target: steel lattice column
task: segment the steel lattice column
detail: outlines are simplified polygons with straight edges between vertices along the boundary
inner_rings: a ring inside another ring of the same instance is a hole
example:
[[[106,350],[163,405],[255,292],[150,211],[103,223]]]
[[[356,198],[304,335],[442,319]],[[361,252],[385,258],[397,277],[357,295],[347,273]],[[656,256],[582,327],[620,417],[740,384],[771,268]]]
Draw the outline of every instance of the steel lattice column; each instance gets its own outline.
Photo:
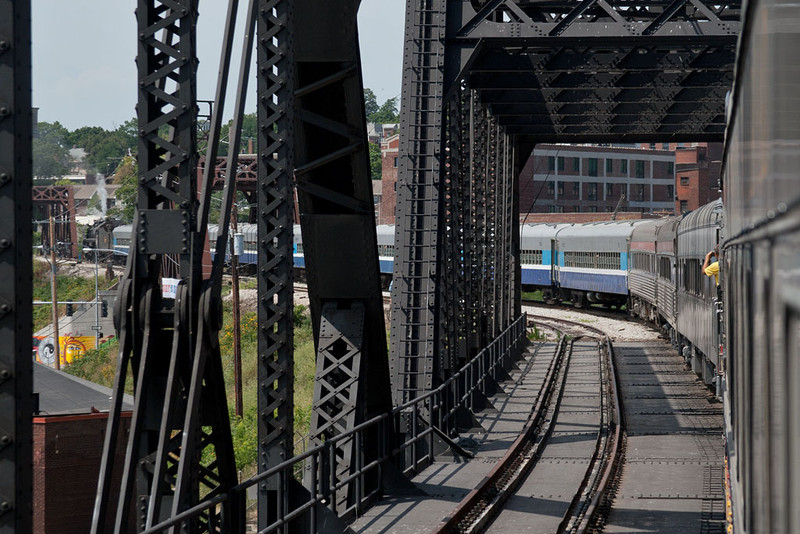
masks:
[[[392,297],[391,343],[391,369],[395,404],[402,403],[434,387],[434,375],[438,373],[438,306],[439,262],[440,161],[442,154],[443,79],[446,0],[408,0],[406,10],[403,80],[401,107],[397,194],[396,256]]]
[[[258,120],[259,124],[258,159],[258,240],[259,244],[258,267],[258,343],[259,365],[258,378],[259,444],[258,471],[263,472],[293,456],[293,310],[292,241],[294,138],[293,2],[282,0],[260,0],[257,29],[258,42]],[[259,530],[267,526],[272,507],[287,504],[286,498],[278,504],[277,488],[264,483],[259,485]]]
[[[32,531],[32,392],[33,384],[30,340],[32,336],[32,269],[31,258],[32,236],[32,199],[31,137],[32,133],[31,91],[31,5],[30,0],[0,0],[0,348],[0,463],[0,533],[26,533]]]
[[[370,177],[357,27],[358,0],[322,4],[314,0],[297,0],[295,4],[295,34],[294,61],[296,78],[295,103],[295,172],[317,361],[310,435],[313,443],[320,444],[351,430],[360,423],[392,409],[384,319],[380,284],[372,185]],[[336,473],[339,480],[353,474],[359,465],[367,465],[379,457],[379,443],[391,440],[391,430],[382,436],[377,428],[337,441],[331,453],[336,459]],[[329,504],[340,515],[359,511],[365,495],[374,494],[377,482],[373,471],[342,487]]]
[[[202,261],[206,235],[210,181],[197,205],[197,157],[196,40],[197,0],[139,0],[137,9],[139,94],[137,103],[139,185],[130,252],[115,311],[120,349],[93,521],[93,532],[107,532],[106,512],[116,504],[117,514],[112,518],[115,532],[127,531],[133,520],[139,529],[150,527],[166,514],[175,516],[204,499],[213,499],[237,484],[237,478],[218,340],[221,311],[219,294],[220,264],[215,262],[216,285],[203,281]],[[118,503],[113,503],[112,473],[117,440],[123,439],[118,423],[129,361],[134,385],[134,402]],[[194,531],[242,528],[243,508],[233,496],[219,507],[211,507],[187,522],[186,528]],[[162,259],[169,254],[179,258],[181,280],[173,303],[161,298],[160,284]],[[221,72],[221,86],[225,86],[232,34],[227,24]],[[163,125],[170,127],[167,140],[159,134]],[[211,134],[218,128],[217,112]],[[135,501],[135,517],[129,520]],[[218,92],[217,103],[225,97]]]

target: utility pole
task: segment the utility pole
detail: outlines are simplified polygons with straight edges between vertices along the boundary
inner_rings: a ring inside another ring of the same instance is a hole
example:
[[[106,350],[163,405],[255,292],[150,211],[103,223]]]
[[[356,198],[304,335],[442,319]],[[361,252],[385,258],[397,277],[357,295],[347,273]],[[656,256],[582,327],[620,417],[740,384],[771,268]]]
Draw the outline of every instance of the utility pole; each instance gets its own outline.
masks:
[[[235,415],[243,417],[242,378],[240,336],[239,290],[238,265],[238,255],[234,244],[235,236],[238,231],[238,210],[234,200],[232,210],[231,221],[232,231],[230,237],[231,269],[232,271],[232,292],[233,308],[232,312],[233,326],[234,386],[235,404]]]
[[[55,206],[51,204],[49,215],[49,230],[50,252],[51,274],[51,291],[52,311],[53,332],[54,342],[55,368],[60,371],[60,343],[58,323],[58,306],[56,277],[57,267],[55,249],[56,244],[55,237],[55,227],[54,214]]]

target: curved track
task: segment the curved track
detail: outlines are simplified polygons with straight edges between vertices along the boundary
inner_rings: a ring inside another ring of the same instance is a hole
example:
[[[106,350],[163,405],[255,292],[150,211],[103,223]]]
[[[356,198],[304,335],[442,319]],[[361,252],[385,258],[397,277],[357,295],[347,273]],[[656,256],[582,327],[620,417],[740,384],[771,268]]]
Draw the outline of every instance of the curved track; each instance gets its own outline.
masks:
[[[600,498],[606,488],[617,454],[619,439],[618,416],[620,412],[610,342],[601,331],[583,324],[540,317],[533,317],[540,326],[546,326],[559,332],[560,340],[530,419],[518,439],[484,481],[463,500],[449,518],[440,524],[436,532],[528,531],[537,532],[582,532],[587,530]],[[559,494],[547,499],[531,497],[546,492],[553,492],[553,478],[560,480]],[[554,478],[553,469],[559,470]]]

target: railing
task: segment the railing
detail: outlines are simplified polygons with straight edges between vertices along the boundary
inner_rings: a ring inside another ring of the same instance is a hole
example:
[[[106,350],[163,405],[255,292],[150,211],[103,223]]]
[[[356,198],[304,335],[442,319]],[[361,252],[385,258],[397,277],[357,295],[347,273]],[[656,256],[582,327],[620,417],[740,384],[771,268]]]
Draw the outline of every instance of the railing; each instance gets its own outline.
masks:
[[[214,509],[225,525],[225,514],[234,513],[233,503],[244,499],[247,488],[262,483],[270,483],[270,488],[277,488],[278,498],[273,510],[261,510],[272,522],[259,534],[266,534],[279,531],[291,522],[307,513],[311,533],[316,531],[320,513],[319,504],[344,519],[360,512],[381,492],[384,467],[391,461],[393,466],[410,453],[410,459],[402,470],[405,475],[415,474],[432,462],[436,436],[449,434],[446,429],[455,427],[453,419],[462,407],[472,410],[477,393],[486,394],[490,378],[495,380],[504,374],[503,365],[509,363],[513,351],[525,337],[526,315],[522,314],[491,343],[436,389],[396,407],[392,411],[373,418],[264,472],[254,476],[231,489],[229,493],[205,501],[146,530],[143,534],[156,534]],[[354,440],[354,450],[362,452],[367,433],[378,436],[378,455],[366,465],[361,465],[361,454],[356,454],[355,471],[342,480],[336,480],[336,445],[346,440]],[[289,488],[295,481],[294,475],[299,469],[304,473],[305,484],[310,493],[306,501],[291,507],[289,500]],[[354,493],[343,509],[337,509],[337,492],[349,489]],[[402,443],[392,443],[390,436],[405,435]]]

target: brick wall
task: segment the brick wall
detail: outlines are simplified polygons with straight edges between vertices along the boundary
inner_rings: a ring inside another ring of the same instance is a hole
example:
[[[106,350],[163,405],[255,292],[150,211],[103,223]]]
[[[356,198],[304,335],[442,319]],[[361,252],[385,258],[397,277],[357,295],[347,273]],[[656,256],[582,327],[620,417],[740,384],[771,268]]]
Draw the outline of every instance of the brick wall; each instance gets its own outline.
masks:
[[[107,421],[107,413],[73,416],[35,417],[33,421],[34,439],[34,534],[84,534],[90,530],[92,516]],[[119,483],[122,473],[127,436],[130,426],[130,413],[122,419],[123,432],[117,447],[114,472],[115,486]],[[107,527],[101,531],[112,532],[111,525],[107,523]],[[116,502],[117,496],[115,491],[110,501]],[[128,532],[135,532],[132,521]]]
[[[377,219],[377,224],[395,224],[396,194],[396,188],[398,173],[398,169],[399,135],[394,135],[386,140],[381,146],[382,170],[382,196]]]

